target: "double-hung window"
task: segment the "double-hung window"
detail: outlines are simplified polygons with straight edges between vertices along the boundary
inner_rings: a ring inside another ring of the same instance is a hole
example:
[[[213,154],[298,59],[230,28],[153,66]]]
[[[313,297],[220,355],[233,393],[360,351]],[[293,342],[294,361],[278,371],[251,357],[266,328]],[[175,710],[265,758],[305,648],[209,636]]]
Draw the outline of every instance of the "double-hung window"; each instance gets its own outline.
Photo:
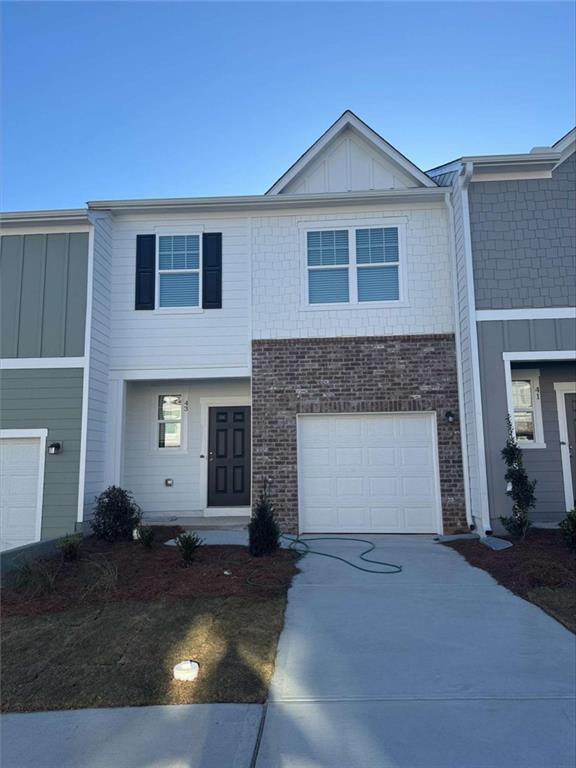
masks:
[[[306,235],[306,279],[307,303],[312,306],[317,305],[346,304],[351,305],[375,302],[396,302],[400,300],[401,286],[401,263],[399,226],[368,227],[367,226],[320,230],[307,230]]]
[[[514,430],[519,444],[525,447],[536,447],[543,446],[544,442],[540,387],[538,370],[512,369],[512,399]]]
[[[158,279],[159,283],[158,298],[158,307],[163,308],[179,308],[200,307],[201,237],[197,235],[159,235],[158,240]]]

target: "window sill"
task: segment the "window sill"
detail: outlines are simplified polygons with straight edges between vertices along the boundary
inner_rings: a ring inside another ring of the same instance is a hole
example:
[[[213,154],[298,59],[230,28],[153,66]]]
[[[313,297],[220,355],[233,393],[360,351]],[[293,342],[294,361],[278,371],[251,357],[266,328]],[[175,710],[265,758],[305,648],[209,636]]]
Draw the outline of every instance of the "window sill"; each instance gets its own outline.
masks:
[[[168,308],[157,307],[154,311],[155,314],[162,315],[166,315],[201,314],[205,312],[204,308],[200,307],[196,307]]]
[[[386,309],[392,309],[408,307],[409,302],[402,300],[396,301],[363,302],[351,303],[309,304],[301,305],[300,310],[304,312],[321,311],[328,311],[332,310],[341,311],[375,309],[379,310]]]
[[[538,442],[523,442],[519,441],[518,444],[521,449],[528,449],[532,450],[537,449],[546,449],[546,443]]]

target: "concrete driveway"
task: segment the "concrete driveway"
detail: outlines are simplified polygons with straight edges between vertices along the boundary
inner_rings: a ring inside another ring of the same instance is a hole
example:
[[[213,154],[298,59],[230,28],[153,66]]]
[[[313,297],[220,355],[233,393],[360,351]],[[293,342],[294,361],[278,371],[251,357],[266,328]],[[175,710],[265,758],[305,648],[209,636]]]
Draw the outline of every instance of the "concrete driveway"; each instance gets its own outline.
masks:
[[[401,575],[369,575],[323,557],[308,556],[289,594],[289,604],[256,768],[508,768],[573,768],[576,763],[576,716],[575,707],[576,649],[574,636],[536,607],[512,595],[483,571],[470,567],[456,552],[432,541],[432,537],[380,536],[375,556],[404,566]],[[320,544],[321,550],[353,558],[360,546],[336,540]]]

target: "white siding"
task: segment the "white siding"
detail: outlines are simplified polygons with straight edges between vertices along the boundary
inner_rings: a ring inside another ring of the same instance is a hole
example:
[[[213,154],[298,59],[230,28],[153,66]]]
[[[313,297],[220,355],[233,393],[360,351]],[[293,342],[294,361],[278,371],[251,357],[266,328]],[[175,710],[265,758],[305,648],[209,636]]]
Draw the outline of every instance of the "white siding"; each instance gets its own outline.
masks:
[[[127,387],[123,486],[132,492],[145,513],[161,514],[203,514],[205,501],[203,497],[201,472],[206,472],[206,461],[201,459],[203,430],[201,419],[201,398],[238,398],[239,404],[250,401],[250,384],[248,380],[214,381],[186,381],[146,382],[130,382]],[[181,394],[188,403],[188,412],[184,414],[184,450],[157,449],[157,397],[162,394]],[[166,487],[164,483],[166,478],[174,479],[174,487]]]
[[[87,433],[85,485],[84,490],[84,519],[90,516],[95,497],[104,489],[104,468],[106,456],[106,434],[109,364],[110,306],[112,246],[112,224],[110,215],[99,215],[94,223],[93,295],[90,338]]]
[[[229,368],[248,368],[250,364],[250,302],[249,227],[247,218],[195,218],[188,216],[167,214],[163,216],[119,216],[115,219],[113,241],[110,364],[112,370],[138,369]],[[159,231],[183,233],[188,229],[192,231],[223,232],[223,305],[221,310],[213,310],[186,312],[179,310],[172,312],[138,311],[134,310],[136,236]]]
[[[448,223],[446,208],[441,204],[410,208],[392,206],[359,210],[335,209],[328,213],[274,216],[255,218],[252,223],[253,241],[253,338],[284,338],[453,333],[453,304]],[[356,220],[374,218],[380,220],[386,217],[406,219],[406,248],[407,306],[318,309],[302,309],[303,256],[299,223],[333,221],[352,224]]]
[[[461,405],[464,414],[466,434],[468,465],[468,477],[471,513],[479,525],[481,517],[481,497],[478,442],[475,411],[476,407],[473,374],[473,358],[471,334],[477,332],[470,326],[470,313],[465,255],[465,234],[464,229],[462,191],[458,185],[454,190],[452,199],[454,214],[456,274],[457,280],[458,305],[456,309],[456,315],[460,331],[460,353],[462,382],[464,401]]]
[[[344,134],[326,147],[313,162],[312,162],[282,190],[282,194],[296,194],[398,189],[417,186],[413,178],[403,171],[392,161],[351,130],[346,130]]]

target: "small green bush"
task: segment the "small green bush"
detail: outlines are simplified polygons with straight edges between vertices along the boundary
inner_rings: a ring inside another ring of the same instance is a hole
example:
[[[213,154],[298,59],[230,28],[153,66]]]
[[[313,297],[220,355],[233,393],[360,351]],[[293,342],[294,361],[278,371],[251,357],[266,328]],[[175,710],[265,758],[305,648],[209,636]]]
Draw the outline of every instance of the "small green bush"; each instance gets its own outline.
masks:
[[[560,524],[559,526],[566,542],[569,547],[576,550],[576,508],[574,508],[568,512],[564,520]]]
[[[114,486],[110,486],[97,497],[93,519],[91,524],[94,534],[99,538],[112,542],[132,539],[134,529],[139,525],[141,518],[141,509],[135,502],[131,493],[121,488]]]
[[[118,566],[103,555],[93,555],[87,560],[84,574],[85,588],[83,594],[83,598],[95,591],[105,595],[116,590],[118,581]]]
[[[147,550],[152,548],[155,536],[155,530],[153,526],[144,526],[140,525],[137,529],[137,537],[140,542]]]
[[[24,592],[31,597],[44,595],[55,591],[56,587],[56,583],[62,567],[62,563],[49,560],[25,560],[16,567],[12,576],[11,581],[16,590]]]
[[[199,548],[203,545],[204,542],[195,531],[188,533],[181,533],[176,538],[176,543],[185,565],[188,567],[193,561]]]
[[[280,530],[274,516],[274,508],[266,487],[261,491],[254,509],[254,513],[249,525],[249,548],[251,555],[257,557],[271,554],[276,551],[279,547]]]
[[[79,560],[83,536],[81,534],[68,534],[58,542],[57,547],[65,561],[74,561]]]

